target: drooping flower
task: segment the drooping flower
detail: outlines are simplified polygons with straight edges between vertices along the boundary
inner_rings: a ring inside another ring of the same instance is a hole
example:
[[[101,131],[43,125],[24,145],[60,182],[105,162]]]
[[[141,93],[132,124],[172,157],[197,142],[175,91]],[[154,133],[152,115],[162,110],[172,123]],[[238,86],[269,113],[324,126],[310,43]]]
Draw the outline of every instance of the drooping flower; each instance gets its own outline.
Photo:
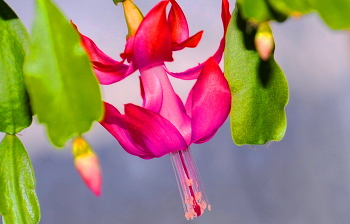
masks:
[[[125,104],[123,115],[111,104],[105,102],[105,116],[101,123],[118,141],[127,152],[145,159],[159,157],[170,153],[184,204],[185,216],[188,219],[200,216],[206,208],[210,208],[200,181],[194,161],[189,150],[190,143],[202,143],[211,139],[226,119],[230,110],[231,96],[228,84],[218,64],[221,59],[225,43],[223,37],[216,53],[204,62],[184,72],[172,73],[165,67],[164,62],[173,61],[172,52],[188,47],[196,47],[200,40],[203,32],[201,31],[190,37],[187,21],[182,10],[175,0],[164,0],[157,4],[144,18],[136,6],[129,0],[125,0],[123,4],[129,32],[125,49],[121,55],[122,61],[118,62],[105,55],[88,37],[81,35],[82,41],[90,56],[95,73],[101,84],[110,84],[121,80],[136,71],[140,70],[140,86],[143,105]],[[168,74],[181,79],[197,79],[184,104],[175,92],[168,77]],[[222,0],[222,19],[224,27],[224,35],[230,17],[228,0]],[[167,17],[166,8],[170,1],[171,8]]]

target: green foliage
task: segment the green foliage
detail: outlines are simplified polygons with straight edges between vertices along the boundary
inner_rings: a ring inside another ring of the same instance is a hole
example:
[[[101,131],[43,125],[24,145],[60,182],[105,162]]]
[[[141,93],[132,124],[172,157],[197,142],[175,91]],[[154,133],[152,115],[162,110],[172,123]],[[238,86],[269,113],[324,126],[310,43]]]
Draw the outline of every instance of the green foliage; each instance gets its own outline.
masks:
[[[318,12],[328,26],[334,29],[346,29],[344,28],[350,29],[350,1],[348,0],[322,0],[324,1],[318,0],[308,0],[312,5]]]
[[[226,37],[225,60],[225,76],[229,83],[232,95],[232,106],[230,114],[231,130],[234,142],[239,145],[246,144],[264,144],[268,141],[273,140],[277,141],[283,138],[286,128],[286,116],[284,108],[288,101],[288,88],[287,81],[282,71],[273,58],[273,55],[266,61],[261,60],[255,48],[254,42],[255,32],[248,33],[244,32],[247,30],[246,23],[241,17],[236,8],[230,21]]]
[[[288,17],[279,12],[274,10],[266,0],[237,0],[237,3],[240,8],[243,17],[252,22],[259,22],[272,20],[283,21]]]
[[[309,2],[309,0],[268,0],[269,4],[277,11],[289,16],[292,15],[297,16],[303,14],[308,13],[312,11],[312,7]]]
[[[323,19],[327,25],[333,29],[350,29],[350,0],[237,0],[238,5],[240,8],[242,15],[244,19],[249,21],[260,22],[272,20],[282,21],[289,16],[297,16],[314,11],[317,11]]]
[[[26,151],[20,140],[14,135],[6,135],[0,144],[0,213],[3,217],[3,224],[34,224],[39,222],[40,218],[40,209],[37,197],[34,189],[35,187],[35,178],[31,163]]]
[[[45,124],[52,143],[61,148],[68,139],[81,134],[89,130],[93,121],[102,119],[103,109],[101,97],[98,82],[91,68],[90,62],[88,57],[80,43],[80,39],[76,31],[59,10],[50,0],[37,0],[37,5],[36,16],[33,28],[30,48],[30,52],[25,62],[25,79],[32,104],[33,112],[37,115],[39,122]]]
[[[28,43],[28,35],[26,30],[22,23],[17,16],[12,10],[4,1],[0,0],[0,79],[0,132],[4,132],[10,134],[14,134],[19,132],[30,125],[32,121],[32,117],[30,108],[29,101],[24,82],[23,73],[23,63]]]

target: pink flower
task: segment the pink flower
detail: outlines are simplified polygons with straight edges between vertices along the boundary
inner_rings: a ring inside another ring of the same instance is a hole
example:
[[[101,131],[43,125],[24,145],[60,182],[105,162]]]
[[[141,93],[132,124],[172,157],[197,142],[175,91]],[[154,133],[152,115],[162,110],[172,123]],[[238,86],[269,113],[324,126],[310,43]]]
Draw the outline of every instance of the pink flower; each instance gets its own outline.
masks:
[[[121,80],[136,71],[140,71],[140,85],[143,102],[142,106],[131,104],[125,104],[125,114],[121,114],[112,104],[105,103],[105,116],[101,123],[118,141],[127,152],[145,159],[149,159],[171,153],[173,162],[181,188],[185,209],[185,216],[189,219],[201,215],[208,205],[195,170],[195,166],[188,147],[193,143],[202,143],[211,139],[226,119],[229,113],[231,104],[231,96],[228,84],[218,64],[222,57],[225,41],[223,37],[216,53],[201,64],[184,72],[176,73],[169,72],[163,62],[173,61],[172,52],[188,47],[196,47],[200,40],[203,32],[201,31],[190,37],[187,21],[182,10],[175,0],[166,0],[159,3],[138,23],[128,21],[127,8],[133,2],[126,0],[124,4],[129,31],[127,42],[124,51],[121,55],[122,61],[118,62],[104,54],[88,37],[81,35],[83,44],[90,56],[95,73],[101,84],[110,84]],[[168,74],[181,79],[197,79],[189,94],[185,105],[175,92],[168,78]],[[222,0],[222,19],[224,27],[224,36],[230,17],[228,0]],[[170,1],[171,8],[167,17],[166,7]],[[140,11],[132,11],[130,13],[136,13]]]

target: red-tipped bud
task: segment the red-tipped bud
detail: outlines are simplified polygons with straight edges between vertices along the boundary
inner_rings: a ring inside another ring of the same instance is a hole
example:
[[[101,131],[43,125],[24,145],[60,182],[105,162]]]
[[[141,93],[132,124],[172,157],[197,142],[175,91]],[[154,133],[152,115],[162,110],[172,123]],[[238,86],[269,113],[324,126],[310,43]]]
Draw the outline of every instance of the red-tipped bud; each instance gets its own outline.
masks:
[[[96,196],[100,196],[101,192],[102,180],[101,171],[98,158],[89,145],[82,137],[79,137],[74,140],[73,145],[74,164],[79,174],[87,186]]]
[[[257,32],[255,36],[255,45],[258,53],[261,59],[265,61],[268,60],[274,49],[274,40],[273,36],[272,31],[268,23],[269,22],[264,22],[260,24]]]

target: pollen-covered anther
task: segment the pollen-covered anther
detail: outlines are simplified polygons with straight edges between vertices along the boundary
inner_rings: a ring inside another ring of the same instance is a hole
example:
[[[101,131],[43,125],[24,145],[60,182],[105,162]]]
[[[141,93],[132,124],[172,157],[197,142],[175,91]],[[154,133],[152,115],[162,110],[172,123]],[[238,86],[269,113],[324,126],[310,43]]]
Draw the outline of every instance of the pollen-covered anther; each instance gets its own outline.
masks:
[[[200,204],[202,210],[204,211],[207,207],[207,203],[204,201],[203,200]]]
[[[196,192],[195,197],[198,203],[199,202],[200,202],[202,198],[202,193],[200,192]]]
[[[186,182],[188,186],[192,186],[193,184],[193,180],[191,179],[186,179]]]

